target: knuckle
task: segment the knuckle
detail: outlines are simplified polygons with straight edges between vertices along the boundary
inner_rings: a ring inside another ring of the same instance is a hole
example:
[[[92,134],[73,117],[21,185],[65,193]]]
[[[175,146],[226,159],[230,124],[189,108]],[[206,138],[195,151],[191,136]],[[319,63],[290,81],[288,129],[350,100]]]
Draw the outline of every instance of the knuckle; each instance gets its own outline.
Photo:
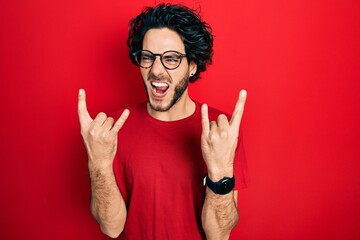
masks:
[[[114,119],[112,117],[108,117],[106,120],[108,123],[112,125],[113,123],[114,125]]]
[[[88,132],[89,135],[93,137],[96,136],[96,132],[94,128],[90,128]]]
[[[211,132],[209,136],[209,140],[212,142],[214,142],[218,140],[218,134],[216,134],[213,132]]]
[[[87,131],[83,128],[81,128],[80,131],[81,135],[84,137],[87,135],[88,131]]]
[[[107,135],[108,136],[104,136],[103,139],[103,143],[108,146],[110,146],[114,145],[114,139],[111,137]]]
[[[107,116],[104,112],[100,112],[98,113],[96,118],[106,118]]]
[[[229,136],[228,132],[229,131],[224,130],[220,131],[220,137],[223,138],[227,138]]]
[[[218,120],[227,120],[227,116],[225,114],[221,114],[218,116]]]
[[[242,115],[244,110],[244,109],[245,108],[241,107],[239,108],[235,111],[235,115]]]
[[[106,133],[102,133],[100,137],[103,142],[105,143],[109,143],[110,141],[110,140],[107,134]]]

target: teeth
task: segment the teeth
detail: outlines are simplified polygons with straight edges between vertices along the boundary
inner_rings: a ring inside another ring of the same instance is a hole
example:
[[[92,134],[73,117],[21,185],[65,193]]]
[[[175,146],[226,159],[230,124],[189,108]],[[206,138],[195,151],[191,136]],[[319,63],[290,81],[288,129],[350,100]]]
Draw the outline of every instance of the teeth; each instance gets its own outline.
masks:
[[[168,87],[168,84],[167,83],[159,82],[152,82],[151,85],[155,87]]]

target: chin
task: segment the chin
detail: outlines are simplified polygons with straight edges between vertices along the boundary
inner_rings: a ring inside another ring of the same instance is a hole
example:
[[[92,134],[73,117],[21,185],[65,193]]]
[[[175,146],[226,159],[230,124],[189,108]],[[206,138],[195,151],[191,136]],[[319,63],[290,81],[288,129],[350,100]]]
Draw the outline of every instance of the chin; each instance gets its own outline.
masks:
[[[160,112],[165,112],[169,110],[170,110],[173,105],[173,104],[170,103],[166,104],[162,101],[164,100],[149,100],[149,105],[152,110]]]

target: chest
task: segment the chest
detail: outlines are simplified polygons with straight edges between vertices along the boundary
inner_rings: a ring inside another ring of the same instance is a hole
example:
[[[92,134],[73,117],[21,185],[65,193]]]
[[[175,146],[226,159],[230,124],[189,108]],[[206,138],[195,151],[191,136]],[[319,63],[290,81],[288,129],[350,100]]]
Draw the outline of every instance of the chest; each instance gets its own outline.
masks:
[[[201,132],[195,126],[189,125],[180,128],[170,129],[165,129],[156,128],[146,125],[128,129],[124,134],[119,136],[118,153],[118,158],[128,183],[132,186],[154,186],[166,188],[177,186],[181,188],[184,186],[191,186],[194,182],[201,183],[201,180],[206,172],[206,166],[202,157],[200,142],[200,138]]]

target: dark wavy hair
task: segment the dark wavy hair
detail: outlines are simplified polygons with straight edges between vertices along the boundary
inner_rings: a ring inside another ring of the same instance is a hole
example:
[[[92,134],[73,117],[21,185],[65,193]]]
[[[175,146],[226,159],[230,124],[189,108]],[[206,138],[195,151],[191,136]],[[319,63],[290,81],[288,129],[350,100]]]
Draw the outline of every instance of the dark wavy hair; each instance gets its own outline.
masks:
[[[129,32],[127,42],[130,57],[133,63],[136,64],[136,62],[132,55],[132,53],[142,49],[143,40],[145,35],[148,30],[156,28],[167,28],[177,32],[180,35],[185,46],[186,56],[189,62],[194,61],[197,65],[197,70],[195,74],[189,78],[189,82],[194,82],[200,78],[200,73],[206,71],[206,66],[212,62],[213,50],[213,37],[210,25],[203,21],[200,16],[199,13],[183,5],[167,4],[162,3],[154,7],[147,7],[136,17],[131,20],[129,24]]]

